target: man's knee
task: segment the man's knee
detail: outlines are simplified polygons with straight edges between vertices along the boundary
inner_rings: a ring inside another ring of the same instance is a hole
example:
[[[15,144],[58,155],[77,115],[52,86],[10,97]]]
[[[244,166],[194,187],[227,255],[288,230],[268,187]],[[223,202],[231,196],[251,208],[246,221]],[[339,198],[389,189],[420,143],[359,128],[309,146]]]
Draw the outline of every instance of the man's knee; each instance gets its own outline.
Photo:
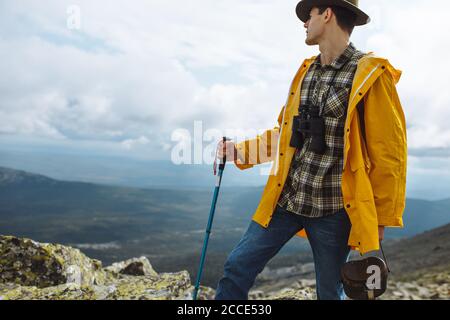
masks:
[[[225,272],[239,273],[239,270],[241,266],[245,264],[243,257],[238,251],[234,250],[229,254],[229,255],[224,265]]]

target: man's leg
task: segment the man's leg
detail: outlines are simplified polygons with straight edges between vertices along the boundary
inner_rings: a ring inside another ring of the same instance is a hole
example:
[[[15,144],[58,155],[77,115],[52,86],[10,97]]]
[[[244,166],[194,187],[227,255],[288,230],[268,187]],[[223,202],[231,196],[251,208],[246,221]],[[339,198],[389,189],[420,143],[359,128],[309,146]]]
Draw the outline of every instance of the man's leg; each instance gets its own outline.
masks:
[[[224,267],[224,275],[218,284],[215,300],[244,300],[248,299],[248,292],[254,284],[256,277],[264,268],[270,259],[275,256],[284,245],[298,232],[303,228],[301,221],[297,215],[287,212],[278,205],[267,229],[262,227],[254,221],[251,222],[245,234],[238,244],[229,255]]]
[[[348,260],[350,249],[348,242],[351,224],[346,211],[343,209],[332,215],[321,218],[303,218],[305,228],[313,253],[315,266],[316,278],[317,298],[321,300],[345,300],[345,295],[340,276],[340,270],[344,263]]]

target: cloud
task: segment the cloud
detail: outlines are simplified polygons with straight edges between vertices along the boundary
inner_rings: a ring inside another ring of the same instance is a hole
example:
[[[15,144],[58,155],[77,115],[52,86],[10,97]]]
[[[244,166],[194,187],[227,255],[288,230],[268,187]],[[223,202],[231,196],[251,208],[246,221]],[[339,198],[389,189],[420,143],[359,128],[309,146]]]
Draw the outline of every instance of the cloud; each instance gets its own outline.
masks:
[[[410,1],[407,6],[401,1],[392,1],[380,0],[374,8],[378,8],[378,12],[384,9],[379,17],[378,28],[367,37],[366,46],[380,55],[388,57],[395,66],[404,72],[398,87],[399,92],[406,116],[408,125],[409,146],[413,148],[450,148],[450,126],[447,120],[450,116],[450,94],[448,90],[449,83],[447,74],[450,70],[450,66],[443,61],[446,52],[450,51],[450,39],[446,34],[450,27],[450,22],[445,13],[450,6],[448,2],[441,0],[433,1],[432,5],[427,1]]]
[[[295,72],[303,59],[317,53],[318,47],[307,47],[304,43],[304,28],[293,12],[297,1],[242,0],[150,1],[135,1],[126,7],[120,1],[77,1],[81,12],[81,30],[67,29],[67,8],[73,3],[66,1],[21,2],[6,0],[0,4],[0,94],[0,133],[57,139],[76,144],[85,141],[115,145],[130,152],[145,147],[149,153],[170,155],[171,135],[178,128],[193,130],[194,120],[203,121],[204,128],[257,130],[274,126]],[[437,0],[431,5],[425,0],[410,1],[406,7],[402,0],[361,1],[361,6],[373,17],[370,26],[356,28],[352,41],[364,52],[372,51],[387,58],[404,73],[398,87],[408,123],[408,144],[411,149],[450,148],[450,127],[447,120],[450,116],[450,95],[447,88],[450,66],[443,61],[446,52],[450,50],[450,41],[447,35],[450,23],[445,14],[448,2]]]
[[[411,156],[422,158],[441,158],[446,159],[450,158],[450,148],[418,148],[416,149],[409,149],[408,153]]]
[[[142,136],[137,139],[128,139],[121,142],[122,145],[125,149],[130,150],[136,147],[137,146],[147,145],[149,143],[149,139],[147,137],[143,136]]]

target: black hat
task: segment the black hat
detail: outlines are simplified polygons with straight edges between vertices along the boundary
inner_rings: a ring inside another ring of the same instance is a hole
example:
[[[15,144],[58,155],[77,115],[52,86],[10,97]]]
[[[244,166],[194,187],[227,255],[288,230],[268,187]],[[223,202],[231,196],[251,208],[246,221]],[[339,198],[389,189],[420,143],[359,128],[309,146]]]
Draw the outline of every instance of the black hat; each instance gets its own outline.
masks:
[[[298,3],[296,8],[296,12],[299,19],[304,23],[309,20],[310,16],[310,12],[313,7],[318,6],[339,6],[347,9],[353,12],[357,16],[355,23],[356,26],[364,25],[370,23],[370,17],[358,7],[359,0],[303,0]]]

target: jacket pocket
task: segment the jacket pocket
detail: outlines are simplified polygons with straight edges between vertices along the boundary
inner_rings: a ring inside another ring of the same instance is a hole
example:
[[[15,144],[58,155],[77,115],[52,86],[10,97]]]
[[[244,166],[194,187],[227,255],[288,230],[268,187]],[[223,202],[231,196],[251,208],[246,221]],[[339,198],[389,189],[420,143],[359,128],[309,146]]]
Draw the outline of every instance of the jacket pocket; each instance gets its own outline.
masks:
[[[355,193],[354,198],[358,201],[370,201],[374,199],[374,196],[372,186],[366,168],[364,164],[356,169],[352,169],[352,173],[355,177]]]
[[[354,156],[349,154],[349,158],[350,166],[352,172],[355,172],[366,167],[365,161],[364,161],[362,157],[360,157]]]

